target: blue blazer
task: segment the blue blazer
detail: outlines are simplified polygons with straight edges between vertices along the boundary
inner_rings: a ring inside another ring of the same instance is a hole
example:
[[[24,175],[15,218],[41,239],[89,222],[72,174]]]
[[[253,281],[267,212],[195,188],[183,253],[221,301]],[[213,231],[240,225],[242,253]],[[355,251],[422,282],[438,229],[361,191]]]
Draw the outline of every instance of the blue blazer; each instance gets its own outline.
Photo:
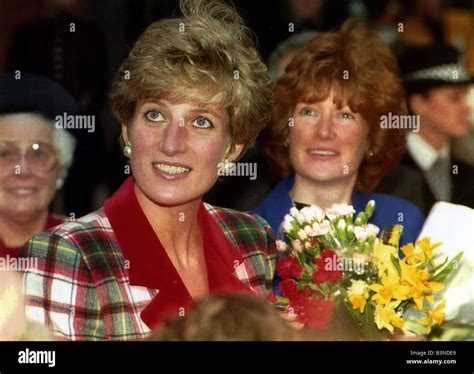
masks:
[[[418,236],[424,223],[425,218],[419,209],[414,205],[405,200],[385,194],[379,193],[362,193],[354,191],[352,195],[352,203],[356,212],[363,211],[368,201],[374,200],[376,204],[374,213],[369,222],[376,225],[382,230],[386,227],[393,224],[401,224],[404,226],[403,233],[400,240],[400,245],[404,245],[410,242],[414,242]],[[293,205],[289,196],[289,192],[293,185],[294,181],[294,177],[290,177],[279,182],[274,189],[265,199],[253,212],[264,218],[271,226],[276,236],[279,234],[279,227],[285,216]]]

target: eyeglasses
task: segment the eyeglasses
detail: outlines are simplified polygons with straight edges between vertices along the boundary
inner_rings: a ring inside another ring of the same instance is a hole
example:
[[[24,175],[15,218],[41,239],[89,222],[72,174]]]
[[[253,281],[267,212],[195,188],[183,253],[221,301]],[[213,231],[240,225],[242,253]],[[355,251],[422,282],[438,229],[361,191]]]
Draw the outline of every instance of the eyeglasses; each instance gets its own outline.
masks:
[[[21,174],[21,162],[23,157],[26,160],[29,170],[34,173],[42,173],[50,171],[57,165],[57,154],[56,150],[53,146],[46,143],[38,142],[30,143],[26,142],[17,142],[0,140],[0,174],[7,174],[13,171],[17,174]]]

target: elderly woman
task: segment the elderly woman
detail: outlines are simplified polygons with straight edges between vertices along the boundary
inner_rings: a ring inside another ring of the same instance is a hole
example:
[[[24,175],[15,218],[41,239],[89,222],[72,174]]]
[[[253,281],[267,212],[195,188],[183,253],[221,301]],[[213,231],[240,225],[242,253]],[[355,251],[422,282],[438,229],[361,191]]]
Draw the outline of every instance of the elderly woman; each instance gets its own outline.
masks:
[[[376,210],[370,222],[382,228],[399,222],[404,225],[404,232],[401,239],[402,243],[415,240],[425,218],[415,206],[403,200],[386,195],[371,192],[385,173],[399,161],[405,146],[405,130],[381,126],[383,115],[400,116],[407,114],[403,88],[399,82],[396,61],[388,47],[381,41],[367,27],[356,20],[350,19],[344,23],[339,31],[320,34],[296,54],[275,86],[274,97],[273,125],[262,139],[264,150],[274,165],[276,175],[283,178],[255,211],[269,222],[275,232],[292,206],[314,204],[326,209],[335,203],[352,204],[357,212],[363,210],[367,202],[373,199],[376,203]]]
[[[72,162],[75,144],[75,139],[67,130],[55,127],[54,117],[65,112],[72,113],[78,109],[71,96],[57,84],[44,78],[31,75],[23,75],[20,80],[11,75],[0,76],[0,86],[3,92],[9,92],[0,98],[0,257],[16,258],[19,254],[20,248],[33,234],[63,223],[65,218],[49,213],[49,208],[57,190],[61,187]]]
[[[271,82],[264,64],[255,50],[247,29],[234,9],[218,1],[202,2],[181,1],[182,18],[162,20],[152,24],[139,38],[121,67],[112,89],[112,108],[122,123],[123,151],[129,159],[133,173],[101,209],[73,222],[58,227],[48,233],[35,235],[27,245],[25,255],[38,257],[39,267],[26,272],[27,316],[49,325],[59,337],[72,340],[143,339],[168,316],[184,316],[194,299],[218,292],[233,293],[242,292],[265,296],[272,286],[275,247],[270,227],[260,217],[203,204],[201,198],[217,180],[219,166],[235,160],[269,120],[271,108]]]

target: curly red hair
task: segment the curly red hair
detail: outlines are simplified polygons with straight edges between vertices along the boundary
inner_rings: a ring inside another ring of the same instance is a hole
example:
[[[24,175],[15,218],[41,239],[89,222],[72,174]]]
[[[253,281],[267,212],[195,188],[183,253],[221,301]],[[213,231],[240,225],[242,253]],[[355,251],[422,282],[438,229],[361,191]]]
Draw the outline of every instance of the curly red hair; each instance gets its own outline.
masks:
[[[363,22],[353,17],[345,21],[339,30],[319,34],[306,46],[297,53],[287,67],[285,73],[276,83],[273,93],[274,104],[272,118],[272,125],[262,133],[259,142],[270,163],[277,178],[283,178],[294,174],[290,161],[286,144],[289,136],[289,121],[296,105],[300,102],[317,102],[325,100],[333,90],[337,105],[341,107],[346,104],[356,113],[360,113],[367,122],[369,128],[368,137],[369,151],[360,164],[355,189],[362,192],[372,191],[385,173],[399,161],[405,149],[405,131],[400,129],[381,128],[381,115],[408,115],[405,97],[405,93],[399,78],[398,66],[395,58],[387,45]]]

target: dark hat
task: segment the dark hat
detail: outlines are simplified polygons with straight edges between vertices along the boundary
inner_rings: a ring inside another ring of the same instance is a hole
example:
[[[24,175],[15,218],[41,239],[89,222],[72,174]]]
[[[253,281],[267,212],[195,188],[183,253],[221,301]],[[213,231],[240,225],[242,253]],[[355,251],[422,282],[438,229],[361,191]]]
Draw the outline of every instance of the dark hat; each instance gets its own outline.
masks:
[[[412,47],[408,48],[399,58],[399,63],[403,84],[408,94],[424,92],[433,88],[446,85],[456,85],[473,83],[474,79],[466,70],[462,62],[460,52],[455,48],[449,45],[443,44],[432,44],[432,45]]]
[[[0,114],[23,113],[27,112],[41,114],[47,118],[54,120],[56,116],[65,113],[72,115],[80,114],[80,109],[74,98],[61,86],[57,83],[44,77],[32,74],[22,73],[18,80],[14,74],[5,74],[0,76]]]

